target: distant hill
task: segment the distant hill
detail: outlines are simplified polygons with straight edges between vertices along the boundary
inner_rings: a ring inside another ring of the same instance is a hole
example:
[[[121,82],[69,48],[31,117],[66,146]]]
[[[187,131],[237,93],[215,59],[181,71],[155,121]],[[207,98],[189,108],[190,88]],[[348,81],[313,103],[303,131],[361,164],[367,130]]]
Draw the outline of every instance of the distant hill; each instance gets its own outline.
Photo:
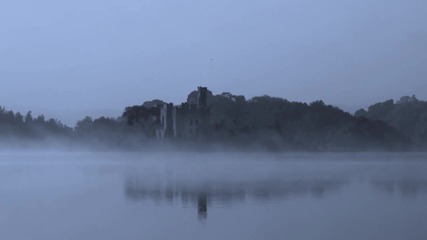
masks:
[[[394,127],[411,139],[414,146],[423,148],[427,147],[427,101],[418,100],[414,94],[413,96],[405,96],[401,98],[398,101],[390,100],[374,104],[368,107],[369,110],[361,109],[355,112],[355,117],[365,117],[372,120],[380,120]]]
[[[255,97],[246,101],[237,101],[238,97],[232,97],[228,93],[224,95],[216,95],[212,101],[213,115],[218,114],[225,116],[229,123],[225,128],[232,132],[236,132],[241,136],[246,134],[268,146],[274,144],[292,149],[333,150],[347,150],[380,149],[388,150],[405,148],[408,144],[407,139],[394,128],[381,121],[371,120],[364,118],[358,118],[336,107],[326,104],[322,101],[317,101],[310,103],[291,102],[285,99],[267,96]],[[224,128],[224,124],[220,124],[220,129]],[[232,99],[227,101],[223,99]]]
[[[407,149],[409,145],[408,139],[396,129],[379,120],[371,120],[364,117],[356,117],[336,107],[325,104],[322,100],[310,103],[291,102],[282,98],[266,96],[255,97],[248,100],[243,95],[235,95],[228,92],[215,95],[208,91],[207,100],[210,110],[210,121],[211,129],[208,135],[196,140],[197,144],[218,145],[229,147],[246,148],[254,149],[258,148],[274,150],[335,150],[339,151],[350,150],[371,150],[375,149],[382,150]],[[156,119],[155,112],[161,112],[142,106],[126,107],[123,117],[128,119],[130,123],[137,122],[141,125],[147,124],[147,119]],[[197,90],[188,94],[187,104],[197,104]],[[192,139],[168,139],[172,142],[190,141]],[[149,121],[150,126],[143,126],[144,130],[149,128],[157,122]],[[146,136],[155,136],[152,132]],[[152,112],[152,118],[148,112]]]
[[[43,115],[34,118],[29,111],[25,116],[0,107],[0,145],[7,146],[13,139],[16,143],[31,141],[40,143],[45,139],[66,140],[81,146],[99,149],[152,149],[168,147],[175,149],[228,149],[284,151],[349,151],[372,150],[405,150],[422,146],[427,142],[427,103],[412,97],[404,97],[396,103],[391,100],[371,106],[367,111],[359,109],[354,116],[336,107],[317,101],[310,103],[292,102],[285,99],[266,95],[247,99],[243,96],[226,92],[219,94],[214,94],[205,88],[204,92],[193,91],[188,95],[187,102],[180,105],[168,104],[159,99],[145,102],[139,105],[125,107],[122,116],[115,118],[101,117],[94,119],[89,116],[77,122],[73,129],[54,119],[45,119]],[[171,121],[173,116],[177,121]]]

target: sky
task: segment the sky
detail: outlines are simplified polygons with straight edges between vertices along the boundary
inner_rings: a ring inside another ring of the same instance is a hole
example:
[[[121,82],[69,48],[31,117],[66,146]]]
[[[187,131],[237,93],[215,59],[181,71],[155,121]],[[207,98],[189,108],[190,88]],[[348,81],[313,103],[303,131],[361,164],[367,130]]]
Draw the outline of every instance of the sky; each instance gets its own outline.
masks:
[[[427,0],[250,0],[98,0],[0,0],[0,105],[12,110],[40,114],[58,119],[72,126],[85,116],[119,116],[125,106],[138,104],[157,98],[178,104],[185,101],[188,94],[199,86],[206,86],[216,94],[226,91],[249,97],[264,95],[282,97],[292,101],[310,102],[320,99],[351,112],[376,102],[414,94],[420,99],[427,100]]]

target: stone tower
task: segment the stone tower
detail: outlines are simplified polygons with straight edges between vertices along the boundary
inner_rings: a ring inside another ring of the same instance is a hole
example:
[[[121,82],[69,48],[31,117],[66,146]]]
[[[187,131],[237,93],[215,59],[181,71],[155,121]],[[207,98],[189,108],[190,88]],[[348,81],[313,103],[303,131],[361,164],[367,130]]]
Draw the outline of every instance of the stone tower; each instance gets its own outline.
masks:
[[[207,106],[207,95],[208,91],[207,87],[198,87],[197,102],[197,107],[200,108],[206,108]]]

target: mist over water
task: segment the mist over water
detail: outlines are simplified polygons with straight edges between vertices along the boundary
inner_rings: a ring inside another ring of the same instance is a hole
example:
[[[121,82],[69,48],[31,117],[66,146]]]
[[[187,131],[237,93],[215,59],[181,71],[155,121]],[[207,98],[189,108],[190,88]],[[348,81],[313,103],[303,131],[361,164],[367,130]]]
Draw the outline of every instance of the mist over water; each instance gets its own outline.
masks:
[[[427,235],[424,224],[427,214],[427,164],[424,153],[385,154],[379,153],[324,153],[320,154],[298,153],[289,154],[243,153],[127,153],[47,152],[34,151],[30,152],[1,152],[0,157],[0,229],[1,239],[190,239],[403,239],[424,239]]]
[[[166,0],[76,0],[72,1],[34,0],[0,1],[0,240],[170,240],[427,240],[427,234],[427,53],[427,0],[370,0],[238,0],[186,1]]]

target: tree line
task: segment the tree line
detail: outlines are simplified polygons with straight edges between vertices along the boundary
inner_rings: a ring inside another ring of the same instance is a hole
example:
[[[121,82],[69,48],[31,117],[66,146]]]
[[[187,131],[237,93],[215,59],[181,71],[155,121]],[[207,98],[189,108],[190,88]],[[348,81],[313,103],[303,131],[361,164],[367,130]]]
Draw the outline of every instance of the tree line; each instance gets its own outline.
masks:
[[[397,102],[392,99],[369,106],[367,110],[361,109],[355,112],[355,117],[365,117],[372,120],[382,121],[396,129],[410,139],[411,145],[419,149],[427,148],[427,101],[418,100],[415,95],[412,96],[403,96]]]
[[[276,151],[289,150],[335,151],[360,150],[399,150],[426,149],[427,137],[427,103],[412,97],[404,97],[396,102],[392,100],[372,105],[366,110],[359,110],[353,115],[338,108],[320,101],[310,103],[294,102],[281,98],[266,95],[247,99],[241,95],[236,95],[226,92],[215,95],[209,91],[207,101],[210,108],[210,132],[196,141],[185,139],[170,139],[160,144],[153,131],[159,123],[160,107],[164,102],[160,100],[149,101],[139,105],[125,107],[122,115],[116,118],[101,117],[94,119],[88,116],[79,121],[71,128],[54,119],[46,119],[43,115],[35,117],[29,111],[25,116],[0,108],[0,135],[3,142],[10,138],[38,140],[52,136],[65,139],[81,145],[123,149],[142,149],[158,147],[165,144],[179,148],[184,147],[208,148],[213,147],[245,149],[264,149]],[[188,94],[187,103],[194,104],[197,100],[197,91]]]

